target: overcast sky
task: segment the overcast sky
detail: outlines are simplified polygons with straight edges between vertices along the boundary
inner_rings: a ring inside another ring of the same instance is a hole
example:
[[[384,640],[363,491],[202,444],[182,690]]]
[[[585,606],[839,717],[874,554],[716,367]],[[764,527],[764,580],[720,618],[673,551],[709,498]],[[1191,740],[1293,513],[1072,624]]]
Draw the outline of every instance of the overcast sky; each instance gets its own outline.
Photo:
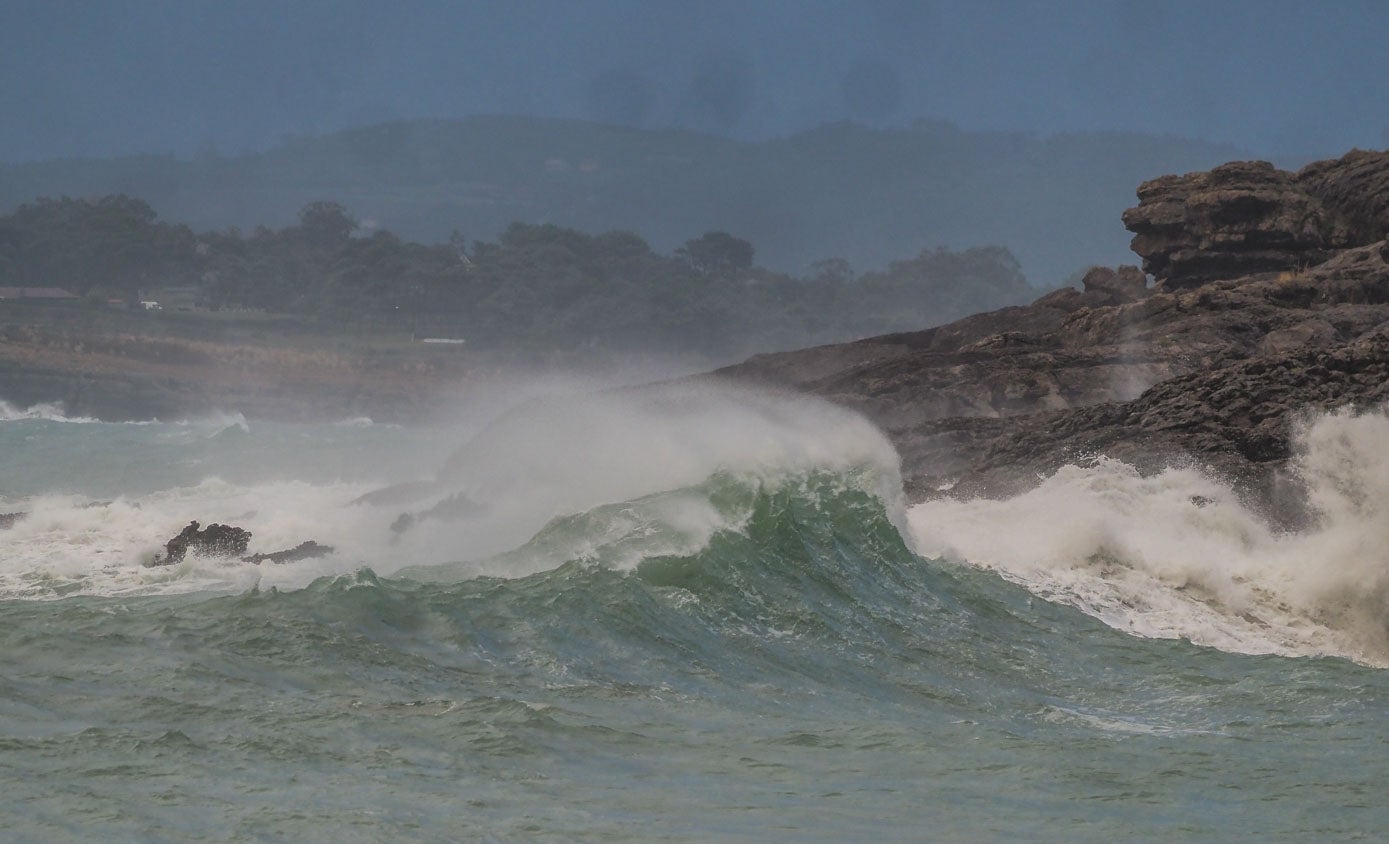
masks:
[[[797,0],[549,0],[438,1],[177,0],[0,0],[0,160],[147,152],[232,153],[272,146],[286,137],[399,118],[505,113],[587,118],[644,127],[682,127],[752,139],[783,135],[845,117],[872,125],[904,125],[921,118],[948,120],[968,129],[1003,129],[1043,133],[1114,129],[1222,140],[1270,157],[1305,157],[1389,144],[1389,3],[1384,0],[1015,1]]]

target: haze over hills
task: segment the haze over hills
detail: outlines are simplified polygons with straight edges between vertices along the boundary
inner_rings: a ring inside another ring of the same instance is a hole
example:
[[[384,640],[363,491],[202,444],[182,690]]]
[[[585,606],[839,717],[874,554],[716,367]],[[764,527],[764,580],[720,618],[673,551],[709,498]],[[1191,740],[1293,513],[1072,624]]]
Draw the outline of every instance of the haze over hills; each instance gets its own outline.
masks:
[[[910,128],[872,129],[843,121],[767,142],[741,141],[684,131],[634,129],[566,119],[496,116],[395,122],[292,140],[269,151],[236,157],[135,156],[0,165],[0,211],[42,196],[128,194],[147,200],[164,218],[200,229],[286,225],[311,200],[338,200],[361,221],[419,240],[441,242],[458,230],[469,240],[494,239],[510,222],[551,223],[591,232],[633,230],[666,251],[701,231],[727,230],[756,244],[759,264],[797,274],[825,257],[846,258],[856,270],[874,269],[928,247],[1004,246],[1015,254],[1032,284],[1051,288],[1089,265],[1131,261],[1118,212],[1132,203],[1134,185],[1157,174],[1189,172],[1247,156],[1236,147],[1180,138],[1122,133],[1065,134],[1048,137],[1012,133],[963,131],[943,122],[919,122]]]

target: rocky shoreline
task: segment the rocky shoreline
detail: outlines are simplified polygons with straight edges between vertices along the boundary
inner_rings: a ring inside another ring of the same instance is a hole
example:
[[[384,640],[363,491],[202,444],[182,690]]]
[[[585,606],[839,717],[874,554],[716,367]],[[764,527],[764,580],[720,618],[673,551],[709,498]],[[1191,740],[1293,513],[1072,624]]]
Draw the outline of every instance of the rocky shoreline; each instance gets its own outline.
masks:
[[[349,331],[307,333],[293,325],[238,323],[208,315],[156,315],[107,313],[63,307],[41,308],[11,305],[0,309],[0,399],[17,409],[46,404],[60,405],[66,415],[116,421],[194,418],[220,412],[239,412],[250,418],[316,421],[368,416],[379,421],[410,422],[426,416],[439,400],[476,371],[473,358],[450,349],[440,350],[402,340],[374,345]]]
[[[1339,159],[1314,163],[1294,174],[1262,162],[1233,162],[1203,173],[1161,177],[1138,187],[1139,204],[1123,216],[1152,287],[1137,267],[1092,268],[1082,290],[1062,289],[1026,306],[977,315],[937,328],[751,359],[718,371],[717,376],[811,393],[859,410],[882,427],[902,455],[904,479],[910,498],[1004,496],[1025,490],[1064,465],[1109,455],[1150,474],[1171,465],[1194,464],[1229,481],[1254,504],[1285,524],[1306,517],[1299,487],[1287,476],[1296,428],[1311,412],[1380,405],[1389,395],[1389,153],[1354,151]]]
[[[752,358],[702,377],[811,393],[857,410],[879,425],[899,451],[909,498],[1007,496],[1026,490],[1062,466],[1108,455],[1148,473],[1187,463],[1222,477],[1277,520],[1291,525],[1306,515],[1300,490],[1288,473],[1296,430],[1311,412],[1376,407],[1389,396],[1389,152],[1355,152],[1289,173],[1264,162],[1234,162],[1200,173],[1157,178],[1138,187],[1138,204],[1122,215],[1143,267],[1091,268],[1082,288],[1052,291],[1030,305],[978,314],[935,328]],[[63,401],[69,414],[115,420],[183,416],[230,407],[249,416],[304,419],[364,415],[410,422],[471,371],[467,361],[342,347],[340,339],[281,339],[272,349],[236,336],[137,337],[118,330],[83,333],[87,325],[0,325],[0,398],[17,405]]]

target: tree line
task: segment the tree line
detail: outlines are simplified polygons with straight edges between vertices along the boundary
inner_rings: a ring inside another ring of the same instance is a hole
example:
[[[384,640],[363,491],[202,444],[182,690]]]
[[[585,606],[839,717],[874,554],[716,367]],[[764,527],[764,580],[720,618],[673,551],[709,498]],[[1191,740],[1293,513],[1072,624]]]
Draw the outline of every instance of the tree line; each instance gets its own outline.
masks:
[[[363,227],[340,203],[315,201],[300,211],[297,223],[282,228],[202,232],[162,221],[147,202],[121,194],[92,199],[39,199],[0,218],[0,286],[61,286],[97,306],[113,297],[135,302],[152,290],[174,286],[195,289],[200,307],[280,312],[343,327],[420,331],[464,338],[472,348],[538,355],[662,352],[722,358],[926,327],[974,312],[1022,302],[1035,295],[1010,252],[994,245],[961,250],[931,249],[877,271],[857,273],[842,259],[821,260],[800,278],[757,266],[754,244],[726,232],[707,232],[668,254],[657,253],[640,235],[624,231],[590,234],[556,225],[513,223],[495,240],[468,241],[458,232],[445,243],[412,243],[388,231]]]

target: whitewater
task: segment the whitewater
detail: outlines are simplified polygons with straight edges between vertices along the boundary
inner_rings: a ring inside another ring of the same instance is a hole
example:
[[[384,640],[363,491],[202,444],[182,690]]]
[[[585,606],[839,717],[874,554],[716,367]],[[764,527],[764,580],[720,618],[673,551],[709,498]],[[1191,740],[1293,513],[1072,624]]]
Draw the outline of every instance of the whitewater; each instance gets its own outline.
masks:
[[[1297,530],[1275,527],[1220,479],[1186,464],[1149,477],[1104,457],[1063,469],[1014,499],[906,502],[893,446],[862,416],[809,398],[688,384],[598,392],[531,390],[430,426],[387,426],[362,417],[312,425],[248,420],[233,412],[197,419],[116,424],[66,416],[60,406],[0,407],[0,513],[25,513],[0,534],[0,768],[7,841],[292,840],[1057,841],[1376,838],[1389,823],[1383,792],[1389,724],[1389,416],[1344,411],[1304,420],[1290,480],[1307,488],[1314,518]],[[311,538],[334,547],[329,556],[279,565],[192,556],[174,567],[147,565],[191,519],[246,527],[253,552],[279,551]]]

